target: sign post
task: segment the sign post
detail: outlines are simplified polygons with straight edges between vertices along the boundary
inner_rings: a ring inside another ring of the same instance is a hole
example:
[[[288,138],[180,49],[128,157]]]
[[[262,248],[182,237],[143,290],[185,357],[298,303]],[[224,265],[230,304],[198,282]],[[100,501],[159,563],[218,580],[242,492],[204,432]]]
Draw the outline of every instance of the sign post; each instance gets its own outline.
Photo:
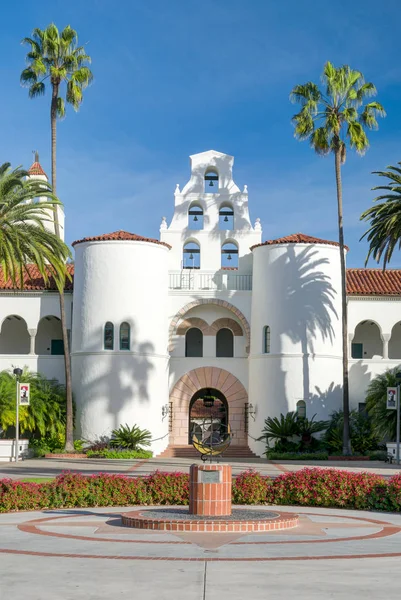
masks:
[[[16,377],[16,424],[15,447],[15,462],[19,461],[18,460],[19,454],[19,413],[20,393],[19,378],[22,374],[22,369],[18,368],[13,369],[13,373]]]

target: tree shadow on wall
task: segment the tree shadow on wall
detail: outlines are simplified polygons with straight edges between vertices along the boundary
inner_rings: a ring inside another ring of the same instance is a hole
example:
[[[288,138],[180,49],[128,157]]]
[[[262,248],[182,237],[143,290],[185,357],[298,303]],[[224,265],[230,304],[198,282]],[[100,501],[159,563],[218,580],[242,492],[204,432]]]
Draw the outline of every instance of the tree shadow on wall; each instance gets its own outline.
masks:
[[[275,269],[278,273],[274,280],[279,282],[278,298],[282,299],[285,318],[283,333],[288,336],[294,344],[300,344],[302,356],[303,370],[303,400],[307,401],[311,397],[310,382],[310,358],[313,357],[315,343],[318,337],[331,346],[334,338],[333,320],[339,320],[334,304],[334,300],[337,293],[332,285],[330,276],[320,269],[329,263],[328,258],[319,258],[319,252],[312,245],[304,249],[296,255],[294,246],[289,245],[286,252],[274,264]]]
[[[89,346],[85,350],[85,355],[93,353],[92,361],[97,360],[97,365],[92,364],[89,373],[78,367],[79,355],[75,356],[74,367],[79,369],[79,375],[81,382],[82,395],[85,400],[84,406],[80,398],[76,397],[78,412],[78,422],[80,417],[85,418],[85,411],[89,404],[103,400],[105,413],[112,417],[105,420],[112,425],[107,426],[103,432],[96,432],[97,436],[101,435],[109,436],[112,430],[127,422],[130,426],[138,422],[137,410],[140,405],[149,401],[149,380],[150,374],[154,367],[151,354],[155,351],[152,343],[148,341],[140,342],[136,339],[136,329],[133,321],[127,319],[131,327],[131,342],[130,351],[119,351],[118,344],[118,330],[115,336],[115,350],[105,351],[97,355],[103,348],[103,326],[97,329]]]

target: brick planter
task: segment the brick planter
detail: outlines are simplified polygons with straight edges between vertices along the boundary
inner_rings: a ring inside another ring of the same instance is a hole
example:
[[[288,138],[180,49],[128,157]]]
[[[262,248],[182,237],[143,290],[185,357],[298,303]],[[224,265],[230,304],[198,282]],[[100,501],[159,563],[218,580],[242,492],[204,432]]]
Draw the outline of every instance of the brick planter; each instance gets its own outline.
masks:
[[[330,461],[368,461],[371,459],[367,456],[345,456],[342,455],[338,456],[329,456],[328,459]]]
[[[50,454],[45,454],[45,458],[48,459],[86,459],[87,455],[85,454],[73,453],[48,453]]]

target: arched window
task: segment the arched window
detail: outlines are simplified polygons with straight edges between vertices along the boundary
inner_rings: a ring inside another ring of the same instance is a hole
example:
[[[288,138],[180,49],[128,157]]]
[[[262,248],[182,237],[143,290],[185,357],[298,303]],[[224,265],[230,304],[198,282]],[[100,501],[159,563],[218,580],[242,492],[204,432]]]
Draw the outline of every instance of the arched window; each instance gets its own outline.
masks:
[[[123,322],[120,327],[120,350],[130,350],[130,327],[129,323],[125,322]]]
[[[224,205],[220,207],[219,214],[219,229],[224,230],[230,230],[234,229],[234,213],[232,205],[228,204],[224,204]]]
[[[203,335],[201,330],[197,328],[191,328],[187,330],[185,340],[185,357],[203,357]]]
[[[227,328],[222,328],[217,332],[216,337],[216,357],[234,357],[234,338],[233,334],[231,330]]]
[[[200,269],[200,247],[198,243],[194,242],[187,242],[183,248],[183,269]]]
[[[303,400],[301,400],[297,402],[296,409],[297,417],[300,418],[306,418],[306,402]]]
[[[263,329],[263,353],[270,353],[270,326],[265,326]]]
[[[224,270],[224,268],[238,268],[238,249],[237,245],[232,242],[227,242],[222,245],[221,254],[221,266]]]
[[[107,350],[113,350],[114,348],[114,326],[112,322],[106,322],[104,329],[104,349]]]
[[[383,357],[383,342],[381,338],[381,332],[378,326],[374,321],[364,320],[357,325],[355,329],[354,336],[351,347],[351,358],[358,359],[371,359],[374,357]]]
[[[203,209],[198,204],[194,204],[190,206],[188,213],[188,228],[195,230],[202,230],[204,225],[204,216]]]
[[[217,170],[213,168],[208,168],[205,173],[204,180],[204,193],[217,193],[219,190],[219,179]]]

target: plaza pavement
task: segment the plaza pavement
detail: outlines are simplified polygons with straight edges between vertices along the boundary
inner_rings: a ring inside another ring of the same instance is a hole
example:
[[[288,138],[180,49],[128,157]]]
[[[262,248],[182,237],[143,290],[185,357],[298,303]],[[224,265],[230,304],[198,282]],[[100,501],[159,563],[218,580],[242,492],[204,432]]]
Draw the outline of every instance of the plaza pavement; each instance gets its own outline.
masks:
[[[298,513],[300,517],[298,529],[249,534],[213,534],[142,531],[121,526],[120,508],[69,509],[26,513],[12,513],[0,515],[0,600],[105,600],[111,598],[126,600],[244,600],[280,600],[284,598],[300,600],[356,600],[375,599],[398,600],[401,559],[401,515],[340,510],[297,507],[270,507],[273,511]]]
[[[164,459],[130,460],[84,459],[43,459],[25,459],[17,463],[0,462],[0,478],[6,478],[19,479],[31,477],[54,477],[66,470],[85,474],[104,473],[124,474],[133,476],[146,475],[156,470],[167,472],[177,471],[184,472],[189,472],[190,465],[199,461],[192,459]],[[232,465],[233,476],[247,469],[254,469],[265,475],[274,477],[284,472],[297,471],[306,467],[335,468],[358,472],[366,471],[388,477],[401,472],[401,467],[394,464],[389,464],[378,461],[301,461],[268,461],[264,459],[254,459],[246,461],[234,460],[227,461]]]

